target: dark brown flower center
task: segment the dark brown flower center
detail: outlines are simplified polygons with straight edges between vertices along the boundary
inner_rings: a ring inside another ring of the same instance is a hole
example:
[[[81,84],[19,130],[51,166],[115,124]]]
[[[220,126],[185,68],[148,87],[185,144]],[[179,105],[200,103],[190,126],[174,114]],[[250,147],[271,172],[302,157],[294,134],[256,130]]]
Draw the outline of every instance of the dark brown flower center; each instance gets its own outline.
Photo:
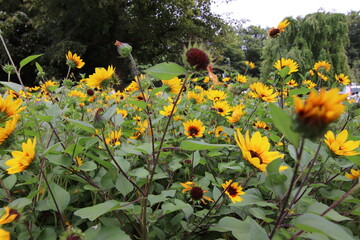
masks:
[[[210,62],[208,55],[203,51],[197,48],[192,48],[188,50],[186,54],[186,59],[190,66],[195,67],[197,71],[202,70],[206,70]]]
[[[199,133],[199,129],[197,127],[191,126],[188,131],[191,136],[195,136]]]
[[[250,150],[251,156],[252,158],[256,158],[254,157],[259,158],[260,162],[261,165],[263,162],[261,157],[260,154],[257,153],[257,152]]]
[[[275,37],[279,35],[280,31],[280,29],[276,28],[272,28],[271,30],[270,28],[269,35],[271,37]]]
[[[227,191],[228,191],[228,192],[232,197],[236,197],[238,194],[237,189],[231,186],[230,186]]]
[[[203,192],[202,188],[198,187],[193,187],[190,192],[190,195],[192,199],[196,201],[201,199],[203,196]]]

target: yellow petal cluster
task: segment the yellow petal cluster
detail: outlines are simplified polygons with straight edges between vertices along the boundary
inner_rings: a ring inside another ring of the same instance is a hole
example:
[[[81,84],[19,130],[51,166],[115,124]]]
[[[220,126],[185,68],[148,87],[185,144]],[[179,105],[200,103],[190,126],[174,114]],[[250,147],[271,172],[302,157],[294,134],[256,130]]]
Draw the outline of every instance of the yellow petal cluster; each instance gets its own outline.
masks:
[[[266,173],[266,168],[268,164],[277,159],[285,157],[277,151],[269,151],[270,147],[270,144],[266,136],[262,137],[258,131],[253,134],[250,139],[249,131],[246,130],[245,139],[238,129],[235,133],[235,139],[238,145],[242,152],[243,157],[250,163],[257,168]],[[287,168],[286,166],[282,166],[278,169],[281,171]]]
[[[342,131],[335,137],[333,132],[329,130],[325,135],[325,137],[324,141],[331,151],[337,155],[347,156],[351,156],[360,154],[360,152],[354,151],[356,149],[360,146],[360,141],[347,141],[348,136],[348,132],[346,129]]]
[[[299,98],[295,98],[295,103],[296,113],[299,121],[303,124],[308,126],[319,127],[323,127],[339,118],[344,111],[346,107],[341,102],[347,98],[347,94],[339,94],[339,89],[334,88],[328,91],[322,88],[319,93],[315,91],[310,92],[308,98],[304,101]]]
[[[260,82],[257,82],[250,85],[250,90],[249,95],[253,98],[258,98],[266,102],[276,102],[277,100],[278,93],[274,92],[274,90]]]
[[[201,120],[195,119],[194,120],[190,120],[186,122],[183,123],[184,131],[185,135],[189,136],[187,137],[189,138],[198,137],[202,137],[205,130],[205,126],[203,124]]]
[[[102,68],[97,68],[95,69],[95,73],[89,76],[88,78],[82,80],[86,81],[86,85],[93,88],[98,87],[96,88],[101,88],[102,84],[105,80],[110,80],[114,74],[115,72],[115,68],[112,66],[108,66],[108,69]]]
[[[5,162],[6,166],[11,167],[5,170],[9,173],[7,174],[12,174],[21,172],[27,168],[31,163],[33,160],[35,156],[36,138],[33,139],[35,140],[28,139],[27,143],[22,143],[22,151],[14,151],[11,153],[13,157],[13,159],[11,159]]]

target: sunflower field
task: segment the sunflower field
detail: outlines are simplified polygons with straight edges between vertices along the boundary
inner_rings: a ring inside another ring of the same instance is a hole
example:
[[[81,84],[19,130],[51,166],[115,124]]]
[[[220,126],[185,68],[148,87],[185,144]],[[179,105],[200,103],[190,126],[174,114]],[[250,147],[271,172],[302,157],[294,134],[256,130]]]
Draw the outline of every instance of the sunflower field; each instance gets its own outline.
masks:
[[[88,76],[79,72],[86,63],[75,52],[64,53],[64,62],[69,68],[63,79],[45,79],[44,70],[35,60],[42,55],[33,55],[13,64],[9,51],[10,64],[3,68],[10,74],[17,74],[19,83],[1,81],[0,110],[0,169],[0,202],[0,239],[63,240],[174,239],[239,239],[244,240],[289,239],[352,240],[360,237],[360,204],[359,193],[360,165],[359,150],[360,112],[359,103],[339,91],[351,80],[341,72],[332,77],[328,72],[332,65],[325,60],[314,63],[309,72],[299,74],[297,61],[280,57],[274,64],[273,74],[265,82],[255,81],[246,75],[248,70],[257,67],[251,62],[245,62],[246,68],[224,75],[216,74],[216,67],[208,50],[200,43],[189,44],[182,55],[183,64],[165,62],[140,70],[131,54],[131,45],[116,41],[114,48],[121,58],[129,58],[133,81],[122,90],[113,90],[120,81],[113,66],[98,67]],[[34,61],[41,83],[37,86],[27,87],[22,84],[21,68]],[[288,20],[269,30],[269,37],[277,39],[289,24]]]

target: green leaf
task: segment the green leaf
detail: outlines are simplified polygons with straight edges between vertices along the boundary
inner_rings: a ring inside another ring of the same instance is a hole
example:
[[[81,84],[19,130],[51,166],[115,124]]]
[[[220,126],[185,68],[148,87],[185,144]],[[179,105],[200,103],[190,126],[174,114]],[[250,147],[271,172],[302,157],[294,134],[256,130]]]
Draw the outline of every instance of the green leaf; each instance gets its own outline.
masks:
[[[89,123],[85,122],[72,119],[67,118],[63,118],[66,119],[68,121],[72,122],[76,126],[92,134],[95,134],[95,128]]]
[[[298,147],[300,142],[300,135],[292,130],[291,128],[292,124],[292,121],[289,115],[288,115],[281,109],[275,105],[271,103],[270,105],[269,103],[270,112],[273,122],[277,129],[296,147]]]
[[[328,210],[328,206],[322,203],[316,202],[314,202],[314,203],[310,205],[306,212],[311,213],[317,214],[319,215],[323,213],[327,208]],[[330,220],[332,220],[338,222],[348,220],[353,220],[351,219],[343,216],[339,214],[339,213],[332,209],[327,213],[323,216]]]
[[[157,195],[150,195],[149,194],[148,199],[150,203],[150,207],[157,203],[166,201],[168,198],[169,197],[174,197],[176,192],[175,190],[169,190],[165,191],[162,191],[161,194]]]
[[[33,55],[29,56],[22,60],[21,60],[20,64],[20,68],[19,70],[20,72],[21,68],[28,64],[30,62],[43,55],[44,54],[40,54],[36,55]]]
[[[190,204],[185,203],[182,201],[178,199],[174,199],[174,204],[172,203],[165,203],[162,205],[162,209],[165,215],[166,214],[176,211],[181,210],[183,210],[184,213],[186,218],[190,217],[194,210]]]
[[[79,155],[79,154],[86,148],[78,144],[73,143],[75,144],[73,144],[67,147],[64,151],[64,152],[69,154],[69,155],[74,157]]]
[[[35,62],[36,67],[39,72],[39,73],[43,73],[44,72],[42,67],[41,66],[38,62]]]
[[[19,198],[17,199],[16,199],[9,204],[9,207],[12,208],[19,209],[17,210],[24,208],[26,206],[31,204],[32,202],[30,199],[26,198]]]
[[[64,154],[48,154],[46,157],[49,161],[50,162],[56,165],[65,166],[67,167],[72,165],[73,161],[72,160],[68,155]]]
[[[3,183],[6,188],[6,189],[11,190],[14,186],[16,183],[17,179],[16,174],[13,174],[7,177],[3,180]]]
[[[268,165],[266,169],[267,171],[267,175],[265,179],[265,185],[270,188],[279,199],[281,199],[285,194],[287,190],[285,183],[287,179],[286,175],[280,174],[279,172],[279,168],[281,164],[282,161],[279,159],[273,161],[269,164]]]
[[[298,228],[304,231],[308,232],[321,233],[325,235],[330,237],[331,239],[340,240],[353,240],[354,238],[348,234],[348,232],[344,230],[344,228],[330,221],[323,217],[314,214],[308,213],[306,213],[294,219],[293,224]]]
[[[222,172],[228,169],[236,170],[240,170],[240,171],[244,168],[239,165],[238,161],[229,161],[231,162],[227,162],[219,163],[218,168],[219,168],[219,172]]]
[[[267,235],[265,230],[254,220],[249,217],[248,217],[243,221],[237,219],[232,217],[223,217],[218,223],[213,226],[210,227],[209,231],[226,232],[227,232],[231,231],[234,237],[239,240],[265,240],[269,239]]]
[[[0,85],[1,84],[10,89],[11,90],[15,91],[15,92],[19,93],[23,88],[22,86],[16,83],[10,82],[8,82],[0,81]]]
[[[176,77],[180,75],[184,75],[187,73],[185,69],[181,66],[175,63],[170,62],[168,63],[161,63],[153,66],[149,68],[144,71],[145,72],[151,76],[157,78],[161,80],[169,80]]]
[[[209,150],[221,148],[228,147],[234,147],[234,145],[222,144],[209,144],[209,143],[192,140],[185,140],[181,142],[180,147],[183,150],[195,151],[200,150]]]
[[[290,89],[289,96],[292,96],[302,94],[306,94],[310,92],[312,90],[308,88],[303,88],[305,87],[291,90]]]
[[[126,195],[133,191],[134,187],[123,175],[118,175],[115,185],[116,189],[125,197],[126,197]]]
[[[60,212],[64,212],[70,201],[70,195],[68,192],[58,185],[54,183],[51,183],[50,186],[51,190],[53,194],[58,207],[59,207]],[[50,208],[55,211],[57,211],[57,209],[55,205],[54,200],[51,195],[50,192],[49,188],[47,191],[49,192],[47,199],[47,203]]]
[[[131,238],[122,230],[118,227],[103,227],[97,234],[95,238],[97,240],[131,240]]]
[[[87,161],[82,164],[84,165],[79,166],[78,169],[84,171],[91,171],[96,169],[97,167],[97,165],[92,161]]]
[[[134,105],[140,108],[141,109],[146,109],[147,105],[148,104],[144,101],[132,100],[127,100],[127,103],[130,104]]]
[[[113,200],[109,200],[107,201],[90,207],[86,207],[78,210],[74,212],[74,215],[78,216],[83,219],[86,218],[90,220],[91,221],[93,221],[102,215],[110,211],[118,205],[119,204],[115,201]]]
[[[280,70],[278,74],[283,78],[290,72],[290,67],[288,66],[286,66]]]
[[[345,156],[346,158],[347,159],[351,162],[357,165],[360,165],[360,160],[359,156]]]
[[[56,240],[57,238],[57,237],[56,233],[54,229],[49,227],[46,227],[46,228],[42,230],[38,238],[36,239],[41,240]]]
[[[102,116],[103,117],[105,121],[107,121],[115,114],[117,106],[117,104],[115,104],[108,109],[107,110]]]

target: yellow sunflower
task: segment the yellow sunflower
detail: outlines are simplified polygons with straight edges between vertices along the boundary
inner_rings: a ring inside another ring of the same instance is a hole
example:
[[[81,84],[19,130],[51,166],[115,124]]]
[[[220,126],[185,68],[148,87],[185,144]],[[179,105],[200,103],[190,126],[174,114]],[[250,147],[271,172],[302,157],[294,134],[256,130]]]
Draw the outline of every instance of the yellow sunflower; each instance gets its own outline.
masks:
[[[109,137],[105,138],[105,142],[110,145],[115,146],[117,146],[121,144],[120,139],[120,138],[122,135],[122,130],[118,130],[120,131],[113,131],[109,132],[108,136]]]
[[[2,217],[1,215],[0,221],[0,225],[1,225],[12,222],[13,221],[19,216],[19,213],[15,210],[8,207],[3,207],[5,208],[5,212]],[[1,237],[0,239],[2,239]]]
[[[12,174],[20,172],[24,170],[30,165],[33,160],[35,156],[36,137],[34,140],[28,139],[27,143],[22,143],[22,151],[14,151],[11,153],[13,157],[13,159],[7,160],[5,163],[9,168],[5,170],[9,173],[7,174]]]
[[[294,80],[292,79],[286,83],[287,86],[294,87],[298,86],[298,83]]]
[[[117,114],[121,114],[124,119],[128,114],[127,110],[123,109],[118,109],[117,107],[116,112]]]
[[[211,108],[211,109],[215,111],[222,116],[224,116],[229,115],[232,109],[232,108],[228,103],[227,101],[218,101],[214,102]]]
[[[184,132],[188,137],[189,138],[198,137],[202,137],[205,130],[205,125],[204,127],[202,121],[201,121],[197,119],[193,119],[195,120],[190,120],[186,122],[183,123],[184,131]]]
[[[328,77],[324,75],[319,72],[317,74],[319,77],[320,78],[324,81],[327,81],[328,79]]]
[[[0,239],[3,240],[8,240],[12,239],[10,237],[10,232],[9,232],[5,230],[0,228]]]
[[[81,99],[83,99],[87,97],[88,96],[84,93],[78,90],[75,89],[71,91],[68,93],[69,98],[70,97],[77,97]]]
[[[100,89],[101,88],[109,83],[113,76],[115,72],[115,68],[112,66],[108,66],[108,69],[102,68],[97,68],[95,69],[95,73],[91,75],[87,78],[85,79],[86,83],[87,86],[95,88],[95,87]]]
[[[58,87],[59,85],[59,83],[55,81],[49,80],[44,83],[40,85],[40,86],[42,90],[42,91],[46,92],[50,90],[51,91],[52,91]]]
[[[246,83],[247,81],[247,80],[246,76],[239,74],[238,74],[236,78],[236,82],[237,81],[241,83]]]
[[[163,84],[169,86],[170,90],[171,93],[178,94],[180,92],[182,85],[182,80],[180,78],[176,77],[174,78],[173,78],[169,80],[162,80]]]
[[[204,193],[207,193],[208,191],[209,190],[204,190],[200,187],[196,185],[196,183],[188,181],[188,182],[183,183],[179,183],[185,188],[182,191],[182,193],[189,192],[189,194],[191,198],[194,202],[198,202],[200,201],[204,204],[206,204],[205,200],[209,201],[214,202],[211,198],[204,195]]]
[[[310,80],[304,80],[302,84],[307,85],[305,86],[309,89],[313,89],[317,84],[313,82]]]
[[[227,117],[228,122],[233,123],[235,123],[239,121],[240,119],[245,113],[243,110],[245,107],[245,105],[241,104],[234,106],[232,109],[233,112],[232,112],[231,116],[227,116],[226,119]]]
[[[75,68],[75,67],[79,69],[83,67],[85,64],[81,58],[76,53],[74,54],[73,55],[71,51],[68,51],[68,54],[66,56],[67,61],[67,65],[73,68]]]
[[[6,121],[5,126],[0,128],[0,145],[4,143],[6,141],[16,128],[17,123],[20,117],[20,115],[19,114],[15,114],[10,120]]]
[[[313,67],[313,70],[319,71],[322,70],[329,71],[331,67],[331,63],[330,65],[327,61],[319,61],[315,63]]]
[[[344,75],[345,74],[341,74],[339,75],[335,74],[335,79],[340,83],[344,85],[346,85],[350,84],[350,81],[349,77]]]
[[[275,160],[279,158],[284,158],[284,155],[276,151],[269,151],[270,148],[270,144],[266,136],[262,137],[258,131],[253,134],[251,139],[249,135],[249,131],[247,131],[244,138],[238,129],[235,133],[235,139],[242,152],[243,157],[250,163],[257,168],[266,173],[266,168],[268,164]],[[279,171],[289,168],[287,166],[280,166]]]
[[[254,122],[253,125],[255,128],[266,129],[264,130],[269,130],[270,128],[266,123],[261,121],[256,121],[258,122]]]
[[[133,133],[133,135],[129,138],[134,139],[138,139],[142,134],[143,133],[145,132],[149,125],[148,121],[147,120],[141,121],[140,117],[136,117],[137,124],[138,126],[134,128],[136,131],[137,129],[137,131]]]
[[[288,66],[290,69],[288,73],[289,74],[293,73],[298,71],[298,63],[291,59],[289,59],[281,58],[281,59],[276,62],[275,61],[274,67],[280,71],[281,70],[286,66]]]
[[[357,149],[360,145],[360,141],[355,141],[349,140],[351,141],[346,141],[348,137],[348,132],[346,129],[341,132],[335,137],[333,132],[329,130],[325,135],[325,137],[324,141],[331,151],[337,155],[347,156],[351,156],[360,154],[360,152],[354,151],[353,150]]]
[[[163,107],[164,110],[161,110],[159,113],[164,116],[170,116],[172,110],[174,106],[174,104],[171,104]],[[176,112],[177,108],[177,106],[174,110],[173,114]]]
[[[135,91],[139,90],[139,86],[137,82],[136,81],[132,81],[124,90],[125,92],[129,92],[131,93]]]
[[[233,203],[240,202],[244,199],[240,196],[245,194],[246,193],[242,191],[242,187],[236,182],[234,182],[231,180],[229,180],[222,184],[222,186],[225,191],[226,188],[226,193]]]
[[[226,136],[228,135],[224,132],[224,128],[221,126],[217,126],[215,129],[215,136],[217,137]]]
[[[346,177],[349,179],[354,180],[356,180],[360,178],[360,169],[357,170],[351,169],[351,172],[350,173],[346,173],[345,176]]]
[[[254,63],[249,61],[245,61],[245,65],[252,69],[255,68],[255,64]]]
[[[19,113],[25,109],[27,107],[20,107],[22,103],[22,99],[16,99],[14,102],[12,96],[8,96],[4,99],[0,94],[0,122],[4,122],[10,119],[14,115]]]
[[[187,99],[196,103],[202,103],[204,98],[204,94],[202,92],[198,93],[194,91],[188,91],[187,93],[187,97],[186,97]]]
[[[80,157],[76,156],[75,159],[77,166],[82,166],[83,164],[83,159]]]
[[[338,119],[344,111],[346,107],[342,103],[346,98],[348,94],[339,94],[339,89],[335,88],[328,91],[322,88],[319,93],[315,91],[310,92],[308,98],[304,101],[297,97],[295,99],[295,109],[297,116],[298,124],[298,130],[304,133],[306,136],[313,137],[323,133],[328,124]]]
[[[277,27],[277,28],[272,27],[269,31],[268,34],[270,37],[274,38],[280,35],[280,33],[285,31],[285,27],[286,27],[291,23],[287,20],[283,20],[285,21],[280,22]]]
[[[218,90],[207,90],[209,91],[205,91],[207,92],[205,93],[208,99],[214,101],[218,101],[225,100],[227,96],[227,95],[224,91]]]
[[[278,93],[274,93],[272,88],[270,88],[260,82],[257,82],[250,85],[250,90],[249,95],[253,98],[258,98],[266,102],[276,102],[277,100]]]

